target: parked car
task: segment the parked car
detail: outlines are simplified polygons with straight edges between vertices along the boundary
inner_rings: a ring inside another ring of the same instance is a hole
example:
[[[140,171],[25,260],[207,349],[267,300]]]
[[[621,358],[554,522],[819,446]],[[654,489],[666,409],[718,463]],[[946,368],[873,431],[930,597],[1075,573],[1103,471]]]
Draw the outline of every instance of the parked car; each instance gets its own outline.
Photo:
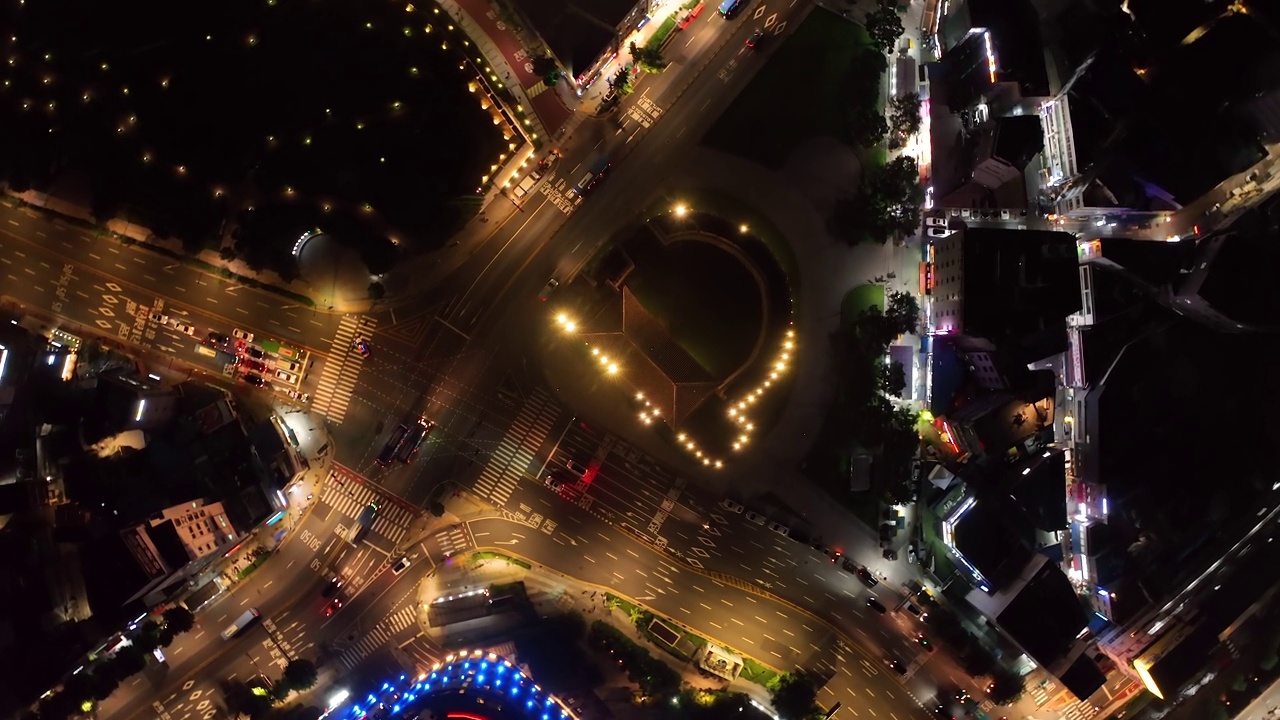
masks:
[[[789,533],[789,528],[775,521],[768,523],[768,528],[774,532],[784,537],[786,537]]]
[[[947,220],[942,217],[928,217],[925,224],[929,227],[947,227]]]
[[[196,328],[192,325],[183,321],[179,321],[174,324],[174,326],[178,331],[193,337],[196,335]]]
[[[765,517],[753,511],[748,510],[745,514],[747,520],[758,525],[765,525],[766,521]]]
[[[725,497],[720,503],[721,507],[732,513],[739,514],[743,513],[744,509],[743,505]]]
[[[944,227],[929,227],[927,230],[927,236],[935,238],[945,238],[952,234],[952,231]]]
[[[867,607],[868,607],[880,614],[885,614],[888,610],[880,601],[875,598],[869,598],[866,602]]]
[[[233,328],[232,336],[237,339],[249,343],[253,342],[255,335],[251,333],[238,328]]]
[[[539,295],[539,301],[546,302],[550,296],[559,286],[559,281],[552,277],[544,286]]]
[[[397,576],[406,570],[410,566],[411,562],[407,556],[401,558],[390,568],[393,575]]]

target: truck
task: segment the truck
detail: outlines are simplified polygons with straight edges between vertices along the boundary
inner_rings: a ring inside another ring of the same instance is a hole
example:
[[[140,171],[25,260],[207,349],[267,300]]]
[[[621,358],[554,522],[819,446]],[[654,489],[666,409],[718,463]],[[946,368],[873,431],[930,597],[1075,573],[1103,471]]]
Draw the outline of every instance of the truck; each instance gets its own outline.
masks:
[[[345,540],[352,545],[356,545],[369,530],[378,512],[378,505],[375,503],[369,503],[361,512],[351,527],[347,529]]]
[[[259,611],[254,608],[249,608],[229,626],[221,632],[221,636],[224,640],[228,640],[235,636],[260,617]]]

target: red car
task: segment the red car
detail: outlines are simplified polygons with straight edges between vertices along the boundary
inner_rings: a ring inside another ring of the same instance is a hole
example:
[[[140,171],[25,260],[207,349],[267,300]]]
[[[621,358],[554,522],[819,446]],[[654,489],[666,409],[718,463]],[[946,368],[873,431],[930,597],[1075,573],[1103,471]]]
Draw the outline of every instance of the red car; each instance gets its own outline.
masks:
[[[245,369],[260,373],[268,372],[265,364],[259,361],[250,359],[243,359],[241,364]]]
[[[335,598],[325,606],[322,612],[324,617],[330,617],[339,609],[343,606],[342,600],[339,598]]]

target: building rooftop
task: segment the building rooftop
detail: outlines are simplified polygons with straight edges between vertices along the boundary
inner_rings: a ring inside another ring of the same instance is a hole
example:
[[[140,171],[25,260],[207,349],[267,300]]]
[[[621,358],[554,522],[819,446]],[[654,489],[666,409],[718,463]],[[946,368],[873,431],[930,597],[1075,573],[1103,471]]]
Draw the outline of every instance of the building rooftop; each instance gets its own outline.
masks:
[[[514,4],[529,18],[534,27],[569,71],[570,75],[576,77],[584,71],[607,49],[612,48],[617,39],[617,28],[637,4],[634,0],[596,0],[592,2],[577,0],[513,0]]]

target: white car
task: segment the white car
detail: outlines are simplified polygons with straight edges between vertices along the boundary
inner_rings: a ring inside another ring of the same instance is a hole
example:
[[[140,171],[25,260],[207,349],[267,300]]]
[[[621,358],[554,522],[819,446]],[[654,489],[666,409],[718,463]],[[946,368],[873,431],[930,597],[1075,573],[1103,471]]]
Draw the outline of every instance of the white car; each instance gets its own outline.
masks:
[[[178,321],[173,325],[178,331],[191,336],[196,336],[196,328],[190,324],[182,321]]]
[[[944,238],[952,234],[952,231],[944,227],[929,227],[927,230],[927,237]]]
[[[768,524],[769,529],[782,536],[785,537],[789,535],[789,528],[775,521]]]
[[[767,522],[765,517],[753,511],[748,510],[745,514],[746,519],[751,522],[762,526]]]
[[[1011,218],[1011,214],[1009,210],[1000,210],[1000,218],[1003,220],[1008,220]]]
[[[928,217],[926,220],[926,225],[930,227],[947,227],[948,221],[942,217]]]
[[[167,325],[169,322],[169,318],[167,315],[157,311],[153,311],[148,315],[150,320],[161,325]]]
[[[739,503],[725,497],[720,503],[721,507],[732,513],[739,514],[744,513],[744,507]]]
[[[391,568],[391,572],[396,576],[402,573],[410,566],[411,562],[407,556],[399,559]]]
[[[288,383],[293,384],[297,382],[297,376],[282,370],[277,370],[274,376]]]
[[[540,301],[546,302],[549,297],[559,286],[559,281],[554,278],[550,278],[540,293],[539,298]]]
[[[254,341],[254,334],[235,327],[232,332],[233,337],[248,343]]]

